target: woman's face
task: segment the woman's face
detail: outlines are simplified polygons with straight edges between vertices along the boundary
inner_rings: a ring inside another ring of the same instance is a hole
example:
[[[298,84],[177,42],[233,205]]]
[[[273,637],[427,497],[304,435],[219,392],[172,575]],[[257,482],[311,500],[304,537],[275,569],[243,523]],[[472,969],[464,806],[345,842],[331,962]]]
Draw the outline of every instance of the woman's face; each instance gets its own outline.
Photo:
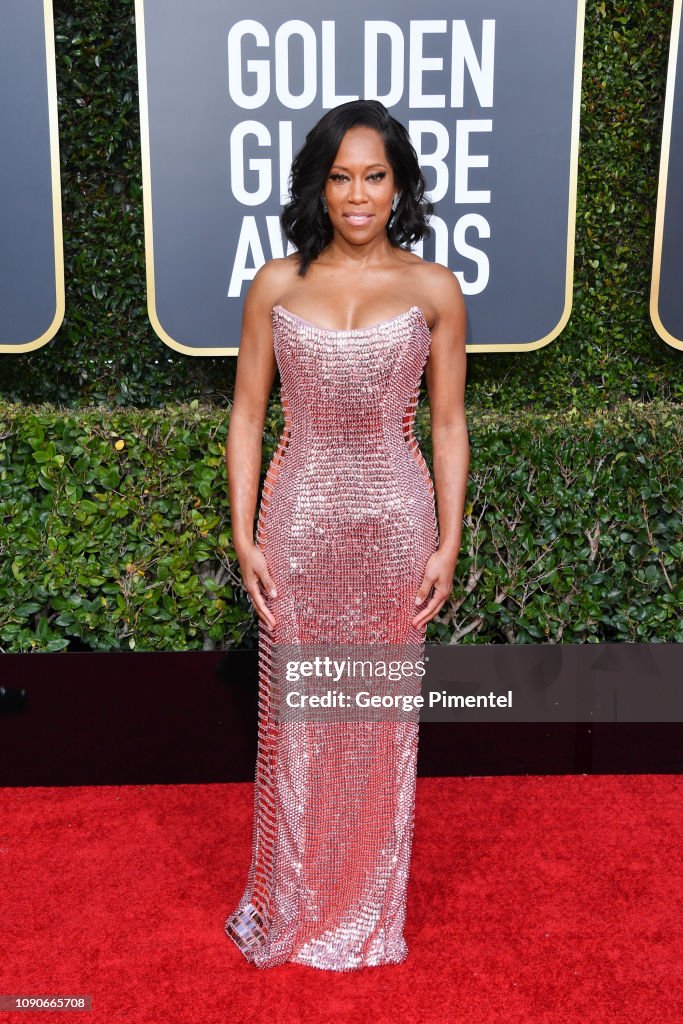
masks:
[[[334,229],[346,240],[355,244],[364,244],[383,233],[392,211],[391,203],[396,189],[393,173],[388,161],[382,137],[376,130],[365,126],[356,126],[346,132],[328,174],[324,188],[324,194],[327,201],[329,218]]]

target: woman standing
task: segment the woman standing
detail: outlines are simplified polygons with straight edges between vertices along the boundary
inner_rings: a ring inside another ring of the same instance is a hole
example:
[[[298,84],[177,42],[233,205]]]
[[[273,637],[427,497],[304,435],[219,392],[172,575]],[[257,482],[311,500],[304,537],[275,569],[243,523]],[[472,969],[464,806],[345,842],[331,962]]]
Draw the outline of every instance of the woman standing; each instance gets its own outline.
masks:
[[[426,626],[450,595],[459,548],[469,462],[468,436],[464,410],[466,312],[459,284],[450,269],[423,260],[406,248],[429,233],[424,181],[408,133],[378,101],[358,100],[330,109],[309,133],[292,166],[291,199],[280,220],[297,252],[260,268],[246,298],[227,453],[233,537],[245,587],[259,617],[259,730],[252,857],[246,891],[224,928],[248,960],[261,968],[291,961],[336,971],[403,961],[408,954],[403,932],[413,824],[418,722],[283,722],[276,713],[284,682],[276,655],[279,645],[403,645],[406,650],[423,652]],[[280,372],[285,427],[265,478],[255,541],[253,531],[261,462],[263,424],[276,369]],[[422,374],[425,369],[431,415],[434,485],[412,431]]]

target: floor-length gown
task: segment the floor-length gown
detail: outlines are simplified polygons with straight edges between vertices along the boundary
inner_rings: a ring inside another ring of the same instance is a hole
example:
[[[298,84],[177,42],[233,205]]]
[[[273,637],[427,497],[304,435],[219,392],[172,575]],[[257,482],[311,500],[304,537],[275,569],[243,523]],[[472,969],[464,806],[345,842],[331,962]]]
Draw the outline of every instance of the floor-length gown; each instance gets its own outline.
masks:
[[[279,644],[397,643],[424,655],[425,627],[417,629],[410,621],[427,603],[414,604],[427,560],[438,545],[434,490],[428,468],[412,431],[420,384],[432,339],[422,311],[416,306],[371,327],[343,330],[318,327],[278,305],[272,310],[274,349],[280,375],[285,426],[264,481],[256,538],[278,592],[266,601],[276,620],[275,629],[259,624],[259,723],[251,865],[243,898],[225,922],[225,931],[251,963],[264,968],[289,961],[340,971],[403,961],[409,952],[403,935],[413,827],[418,721],[325,723],[283,722],[273,714],[274,694],[282,689],[273,652]]]

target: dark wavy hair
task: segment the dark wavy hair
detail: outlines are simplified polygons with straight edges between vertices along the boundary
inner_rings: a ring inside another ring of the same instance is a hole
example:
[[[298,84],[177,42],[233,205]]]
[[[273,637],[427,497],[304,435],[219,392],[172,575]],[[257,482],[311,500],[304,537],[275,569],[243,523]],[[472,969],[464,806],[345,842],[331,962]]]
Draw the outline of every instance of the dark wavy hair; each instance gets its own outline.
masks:
[[[394,215],[387,227],[387,235],[392,245],[406,247],[430,234],[428,219],[434,211],[433,205],[425,196],[425,183],[411,139],[405,127],[390,114],[382,103],[376,100],[354,100],[340,105],[328,111],[306,135],[305,142],[292,161],[289,195],[290,199],[280,215],[281,229],[298,251],[299,259],[298,274],[303,277],[311,263],[332,240],[333,230],[329,218],[323,211],[320,199],[328,174],[347,129],[362,125],[375,129],[383,138],[386,154],[401,196]]]

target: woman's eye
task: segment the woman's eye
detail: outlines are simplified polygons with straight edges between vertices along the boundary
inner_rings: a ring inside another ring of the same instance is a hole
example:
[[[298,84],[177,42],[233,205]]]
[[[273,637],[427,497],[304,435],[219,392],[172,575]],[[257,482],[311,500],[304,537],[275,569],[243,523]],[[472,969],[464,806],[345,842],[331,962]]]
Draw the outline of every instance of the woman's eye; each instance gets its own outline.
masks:
[[[349,180],[347,175],[339,173],[334,173],[329,176],[329,180],[336,182],[345,182]],[[377,182],[386,177],[386,172],[376,172],[368,176],[368,180]]]

